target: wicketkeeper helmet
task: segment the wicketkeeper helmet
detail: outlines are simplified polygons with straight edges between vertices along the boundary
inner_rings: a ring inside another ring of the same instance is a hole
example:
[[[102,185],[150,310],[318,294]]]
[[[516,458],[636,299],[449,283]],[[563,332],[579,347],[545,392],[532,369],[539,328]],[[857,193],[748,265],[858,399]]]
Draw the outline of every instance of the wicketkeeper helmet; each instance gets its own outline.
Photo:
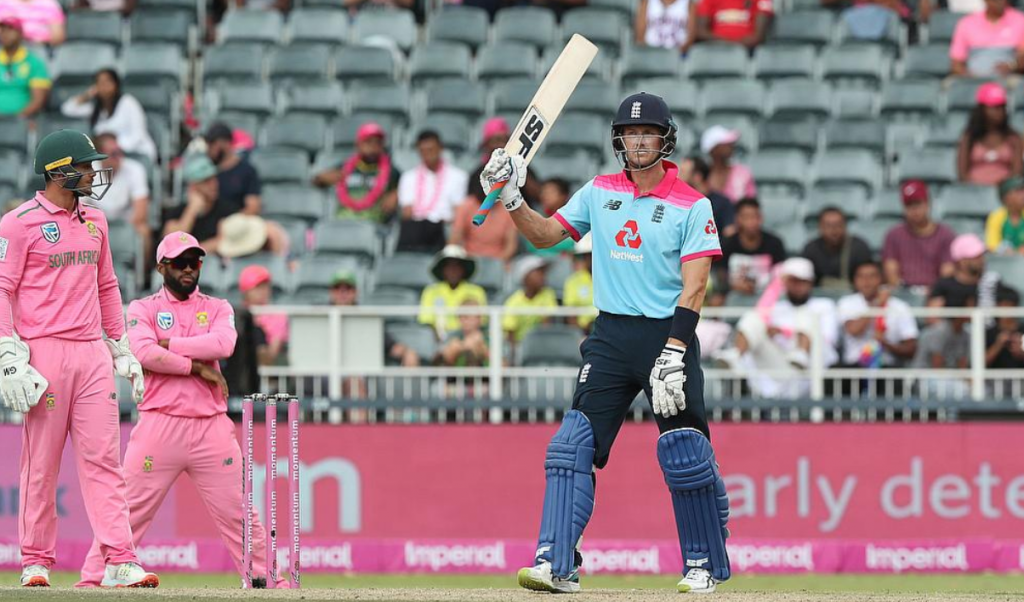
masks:
[[[34,160],[34,170],[36,174],[47,174],[52,181],[60,183],[63,188],[75,192],[77,196],[87,196],[97,200],[103,197],[109,188],[111,180],[112,170],[108,168],[97,170],[81,171],[73,167],[84,163],[88,164],[109,158],[105,154],[98,152],[92,140],[86,135],[75,130],[61,129],[48,135],[41,140],[37,147]],[[79,187],[80,180],[89,173],[97,174],[91,185],[85,188]]]

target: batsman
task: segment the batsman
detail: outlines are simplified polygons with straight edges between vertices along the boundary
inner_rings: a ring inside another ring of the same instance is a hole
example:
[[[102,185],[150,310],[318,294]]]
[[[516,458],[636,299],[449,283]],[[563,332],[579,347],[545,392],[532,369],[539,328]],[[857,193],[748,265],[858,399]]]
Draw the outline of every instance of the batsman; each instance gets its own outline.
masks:
[[[582,362],[571,408],[548,446],[545,464],[546,484],[539,540],[534,565],[519,571],[518,584],[526,589],[558,593],[578,592],[582,559],[578,546],[595,507],[596,470],[605,467],[613,444],[634,398],[643,389],[652,405],[659,431],[657,455],[670,493],[685,567],[677,588],[680,592],[710,593],[731,575],[726,548],[728,499],[711,444],[704,404],[699,342],[695,334],[713,258],[722,254],[709,200],[679,179],[677,166],[666,160],[675,149],[677,128],[664,101],[656,95],[640,93],[624,99],[611,126],[611,145],[624,170],[614,174],[597,176],[576,192],[567,205],[550,217],[543,217],[524,204],[520,190],[527,174],[521,157],[495,149],[480,178],[485,191],[506,180],[500,196],[520,232],[538,248],[550,247],[571,236],[575,241],[592,232],[594,301],[599,313],[592,333],[581,346]]]
[[[46,136],[37,146],[33,170],[44,177],[45,189],[0,219],[0,388],[5,406],[25,415],[20,463],[19,533],[23,569],[22,586],[49,586],[49,571],[56,562],[57,512],[57,483],[64,443],[70,433],[86,510],[105,566],[98,584],[109,587],[157,587],[158,577],[140,568],[133,544],[120,455],[119,410],[113,371],[130,380],[134,402],[141,402],[144,393],[143,370],[131,351],[125,328],[121,297],[109,247],[107,222],[102,211],[81,201],[86,197],[99,202],[110,187],[111,169],[93,170],[93,162],[106,159],[84,133],[62,129]]]

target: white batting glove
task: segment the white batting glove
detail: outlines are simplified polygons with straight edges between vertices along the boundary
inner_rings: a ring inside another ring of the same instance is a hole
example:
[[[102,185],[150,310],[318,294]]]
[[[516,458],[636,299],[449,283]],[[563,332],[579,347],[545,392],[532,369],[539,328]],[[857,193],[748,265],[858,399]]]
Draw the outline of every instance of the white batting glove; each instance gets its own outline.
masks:
[[[509,156],[502,147],[494,151],[481,173],[480,178],[481,185],[485,192],[488,192],[501,182],[507,182],[500,194],[500,199],[507,210],[512,211],[519,208],[523,203],[523,199],[520,189],[525,183],[527,171],[522,157],[517,155]]]
[[[652,402],[653,412],[664,417],[674,416],[686,409],[684,385],[686,381],[684,357],[685,348],[672,345],[666,345],[655,363],[650,376],[653,397]]]
[[[21,413],[26,413],[37,404],[40,397],[48,387],[48,381],[29,364],[30,352],[28,345],[15,336],[0,338],[0,388],[4,406]]]
[[[109,349],[113,358],[115,372],[122,377],[127,379],[132,386],[132,399],[137,404],[142,402],[145,390],[144,375],[142,366],[131,351],[128,337],[126,333],[117,341],[107,338],[105,342]]]

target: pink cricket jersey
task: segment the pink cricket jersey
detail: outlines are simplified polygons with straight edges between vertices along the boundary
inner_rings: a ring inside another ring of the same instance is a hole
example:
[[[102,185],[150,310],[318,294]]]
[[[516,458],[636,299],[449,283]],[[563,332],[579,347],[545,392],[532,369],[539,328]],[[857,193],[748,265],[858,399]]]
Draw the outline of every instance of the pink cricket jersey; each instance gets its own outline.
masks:
[[[74,341],[92,341],[101,339],[104,331],[109,338],[118,339],[124,334],[124,318],[121,297],[108,243],[108,226],[104,214],[94,206],[80,203],[80,211],[67,211],[56,206],[38,192],[35,197],[0,218],[0,337],[11,336],[13,330],[25,340],[51,337]]]
[[[176,416],[196,418],[207,417],[227,412],[226,401],[216,386],[191,373],[192,361],[201,361],[219,371],[218,360],[232,356],[237,338],[233,309],[227,301],[211,297],[197,290],[186,301],[179,301],[164,288],[157,293],[131,303],[128,309],[128,332],[132,350],[146,371],[146,391],[144,401],[138,406],[141,411],[154,411]],[[159,340],[169,340],[169,349],[161,348]]]

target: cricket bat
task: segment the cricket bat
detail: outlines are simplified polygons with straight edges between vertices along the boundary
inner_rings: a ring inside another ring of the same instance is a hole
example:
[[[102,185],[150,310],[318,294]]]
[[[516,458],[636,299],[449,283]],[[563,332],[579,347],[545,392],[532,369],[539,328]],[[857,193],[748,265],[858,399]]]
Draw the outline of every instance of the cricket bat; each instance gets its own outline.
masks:
[[[569,41],[545,77],[532,100],[511,134],[505,150],[509,155],[518,154],[527,166],[545,139],[568,100],[592,62],[598,51],[597,47],[582,35],[574,34]],[[499,182],[487,195],[473,219],[476,226],[483,224],[506,182]]]

